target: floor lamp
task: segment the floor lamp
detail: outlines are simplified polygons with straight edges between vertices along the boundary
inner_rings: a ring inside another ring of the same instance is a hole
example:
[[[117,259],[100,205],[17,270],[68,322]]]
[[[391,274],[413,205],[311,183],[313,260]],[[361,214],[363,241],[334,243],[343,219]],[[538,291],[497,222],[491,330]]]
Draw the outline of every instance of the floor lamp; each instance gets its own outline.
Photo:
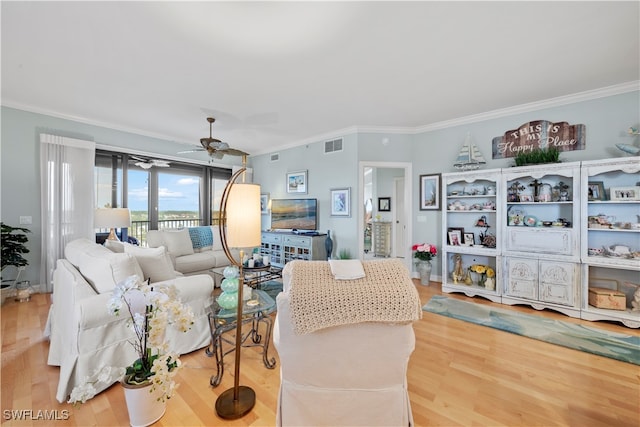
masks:
[[[244,166],[233,174],[223,192],[220,208],[219,219],[220,238],[225,254],[231,263],[239,268],[239,276],[237,298],[237,306],[235,352],[235,370],[234,387],[223,392],[216,401],[215,406],[216,412],[219,417],[230,420],[239,418],[245,415],[254,407],[256,398],[254,390],[247,386],[240,386],[239,382],[240,374],[240,359],[242,338],[243,272],[243,265],[244,251],[240,249],[240,259],[236,261],[230,251],[229,247],[242,248],[260,246],[261,239],[260,186],[255,184],[235,183],[236,179],[247,170]]]
[[[106,240],[119,240],[115,231],[116,228],[127,228],[131,226],[131,221],[130,210],[127,208],[97,208],[94,212],[94,228],[110,228],[110,233]]]

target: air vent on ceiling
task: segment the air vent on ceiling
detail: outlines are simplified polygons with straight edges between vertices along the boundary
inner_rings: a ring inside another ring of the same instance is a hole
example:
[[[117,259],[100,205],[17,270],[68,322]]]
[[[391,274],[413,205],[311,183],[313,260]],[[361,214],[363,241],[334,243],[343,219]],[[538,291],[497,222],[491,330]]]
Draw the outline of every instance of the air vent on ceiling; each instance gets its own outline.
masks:
[[[271,162],[275,162],[279,160],[279,153],[275,153],[270,155],[270,160]]]
[[[342,151],[343,143],[342,137],[337,139],[332,140],[324,142],[325,147],[324,152],[327,153]]]

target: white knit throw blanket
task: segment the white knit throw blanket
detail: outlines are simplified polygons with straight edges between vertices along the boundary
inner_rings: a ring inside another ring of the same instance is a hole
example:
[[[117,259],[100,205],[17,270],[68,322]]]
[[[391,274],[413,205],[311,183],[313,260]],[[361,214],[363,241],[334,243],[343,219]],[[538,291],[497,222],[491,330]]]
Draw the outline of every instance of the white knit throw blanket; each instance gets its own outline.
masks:
[[[334,279],[328,261],[293,261],[287,266],[291,272],[291,283],[289,293],[293,326],[295,334],[305,334],[328,327],[365,322],[407,323],[420,319],[422,315],[421,305],[418,293],[410,277],[407,269],[400,260],[391,259],[375,261],[363,261],[362,265],[366,274],[364,278],[346,281]]]

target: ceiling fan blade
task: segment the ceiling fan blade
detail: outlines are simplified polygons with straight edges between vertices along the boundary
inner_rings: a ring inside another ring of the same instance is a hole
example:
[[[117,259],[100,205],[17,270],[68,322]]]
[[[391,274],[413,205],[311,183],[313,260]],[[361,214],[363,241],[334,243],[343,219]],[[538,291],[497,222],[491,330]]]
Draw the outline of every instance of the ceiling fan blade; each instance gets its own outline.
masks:
[[[191,153],[195,152],[199,152],[208,151],[204,148],[196,148],[194,149],[183,151],[178,152],[177,154]]]
[[[152,168],[153,165],[150,163],[142,162],[139,162],[135,163],[135,165],[143,169],[147,170],[151,168]]]

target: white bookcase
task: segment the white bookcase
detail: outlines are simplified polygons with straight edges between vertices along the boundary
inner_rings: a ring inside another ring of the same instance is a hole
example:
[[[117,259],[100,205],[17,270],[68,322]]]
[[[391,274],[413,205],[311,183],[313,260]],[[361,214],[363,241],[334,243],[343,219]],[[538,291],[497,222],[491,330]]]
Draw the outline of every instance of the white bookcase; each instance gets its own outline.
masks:
[[[581,233],[582,283],[581,318],[588,320],[606,320],[619,321],[629,327],[640,328],[640,311],[633,311],[631,304],[635,293],[640,285],[640,157],[626,158],[583,162],[581,177],[583,192],[581,207],[582,216]],[[606,288],[625,293],[626,305],[624,310],[611,309],[589,305],[589,287]]]
[[[551,308],[573,317],[580,317],[580,224],[580,162],[573,162],[506,169],[502,171],[503,191],[500,204],[504,206],[505,220],[502,249],[503,261],[502,304],[527,304],[537,309]]]
[[[480,295],[495,302],[500,302],[501,289],[499,285],[501,273],[501,263],[500,248],[502,232],[503,207],[498,201],[502,192],[501,169],[490,170],[450,173],[442,174],[443,188],[442,255],[442,291],[447,292],[461,292],[468,296]],[[453,275],[457,262],[461,263],[466,275],[469,265],[478,264],[490,266],[496,273],[496,286],[488,288],[478,283],[479,276],[469,272],[469,280],[454,280]],[[449,241],[449,231],[460,231],[460,240],[456,242]],[[484,245],[480,235],[492,235],[494,244]],[[465,233],[473,233],[473,244],[464,238]],[[484,223],[490,227],[478,225]]]

